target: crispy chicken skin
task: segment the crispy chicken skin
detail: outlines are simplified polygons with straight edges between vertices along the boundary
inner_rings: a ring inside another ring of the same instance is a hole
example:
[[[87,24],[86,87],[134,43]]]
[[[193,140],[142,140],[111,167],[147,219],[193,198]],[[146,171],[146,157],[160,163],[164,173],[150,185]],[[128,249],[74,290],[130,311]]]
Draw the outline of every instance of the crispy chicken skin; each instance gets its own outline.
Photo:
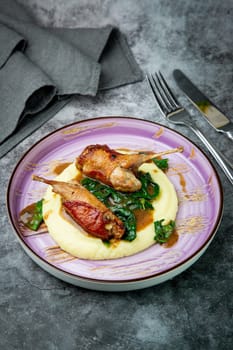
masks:
[[[96,145],[87,146],[81,154],[76,160],[76,167],[87,176],[98,180],[113,187],[117,190],[124,192],[133,192],[139,190],[141,187],[141,182],[137,179],[136,174],[138,169],[141,164],[157,156],[177,151],[181,151],[181,147],[167,152],[163,152],[156,154],[152,152],[145,152],[129,154],[123,154],[111,149],[106,145]]]
[[[45,179],[34,175],[33,180],[42,182],[52,186],[54,192],[60,195],[62,199],[62,204],[65,210],[74,220],[77,223],[87,232],[94,236],[98,237],[104,240],[115,239],[120,239],[124,233],[124,225],[121,220],[114,215],[108,208],[86,189],[78,183],[76,184],[59,181]]]
[[[117,190],[127,192],[133,192],[138,190],[142,187],[140,181],[136,178],[135,174],[139,166],[144,162],[152,158],[152,153],[148,154],[144,153],[140,154],[122,154],[110,148],[106,145],[91,145],[86,147],[79,157],[76,160],[76,167],[80,170],[87,176],[94,178],[104,183],[113,187]]]

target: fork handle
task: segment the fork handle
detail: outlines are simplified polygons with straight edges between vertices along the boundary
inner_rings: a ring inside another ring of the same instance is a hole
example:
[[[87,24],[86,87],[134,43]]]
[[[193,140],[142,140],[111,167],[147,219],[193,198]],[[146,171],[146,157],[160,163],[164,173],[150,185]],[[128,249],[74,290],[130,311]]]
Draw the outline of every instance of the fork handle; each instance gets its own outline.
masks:
[[[225,174],[233,186],[233,177],[232,172],[229,167],[233,168],[233,164],[227,159],[226,159],[224,155],[213,146],[204,135],[196,126],[196,125],[190,123],[190,124],[186,125],[189,126],[192,130],[201,140],[205,145],[214,158]]]

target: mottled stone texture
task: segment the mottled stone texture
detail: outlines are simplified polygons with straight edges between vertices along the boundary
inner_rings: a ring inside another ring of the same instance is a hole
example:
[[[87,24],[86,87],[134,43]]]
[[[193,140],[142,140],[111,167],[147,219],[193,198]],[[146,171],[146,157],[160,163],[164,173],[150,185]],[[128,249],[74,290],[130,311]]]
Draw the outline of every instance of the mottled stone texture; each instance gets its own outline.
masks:
[[[223,184],[225,206],[222,223],[214,240],[204,255],[188,270],[172,280],[161,285],[138,291],[122,293],[107,293],[91,291],[69,285],[49,275],[36,265],[23,251],[14,235],[7,216],[5,204],[5,193],[10,174],[19,158],[33,143],[49,132],[68,123],[92,117],[108,115],[129,115],[165,123],[160,113],[146,82],[136,84],[100,93],[96,98],[78,97],[41,128],[1,159],[1,205],[0,209],[1,235],[0,262],[0,346],[2,350],[22,349],[51,350],[59,349],[132,350],[182,349],[189,350],[203,349],[220,350],[232,349],[233,338],[232,303],[233,288],[232,277],[233,250],[232,201],[232,188],[220,169],[216,166]],[[37,18],[40,23],[46,26],[101,26],[109,23],[118,26],[126,35],[137,60],[144,72],[160,69],[168,79],[183,104],[189,109],[199,125],[217,147],[232,159],[232,143],[223,136],[217,134],[198,114],[177,87],[172,77],[173,68],[183,69],[229,116],[233,109],[232,94],[233,34],[233,0],[198,0],[194,1],[180,0],[124,0],[69,0],[20,0]],[[179,131],[188,136],[207,152],[196,137],[185,128],[177,127]]]

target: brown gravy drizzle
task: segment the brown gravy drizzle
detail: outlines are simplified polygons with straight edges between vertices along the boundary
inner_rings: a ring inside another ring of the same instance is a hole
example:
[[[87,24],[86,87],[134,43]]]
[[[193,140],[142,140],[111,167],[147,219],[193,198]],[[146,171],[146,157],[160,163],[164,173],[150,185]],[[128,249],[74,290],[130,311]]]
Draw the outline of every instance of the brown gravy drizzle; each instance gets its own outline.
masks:
[[[182,173],[177,173],[177,175],[178,175],[180,180],[180,184],[182,188],[183,192],[187,192],[186,187],[186,181]]]
[[[137,209],[139,210],[135,210],[134,212],[136,219],[136,228],[137,232],[141,231],[143,229],[152,223],[153,223],[153,210],[143,210]]]
[[[31,203],[33,204],[30,204],[24,208],[20,211],[20,217],[21,217],[25,214],[31,215],[31,216],[33,215],[36,203]]]
[[[165,242],[164,247],[169,248],[173,246],[178,240],[179,236],[176,230],[173,231],[173,232],[166,243]]]
[[[60,163],[54,166],[53,170],[52,170],[54,174],[58,175],[62,173],[64,169],[68,167],[68,166],[72,164],[71,162],[67,162],[65,163]]]
[[[155,138],[159,138],[162,134],[163,136],[164,130],[164,129],[162,126],[154,135]]]
[[[190,159],[194,159],[196,155],[195,150],[196,149],[192,148],[189,156]]]
[[[20,222],[25,226],[27,226],[27,223],[29,223],[34,214],[34,211],[36,206],[36,202],[35,202],[28,205],[20,211],[19,216]],[[36,232],[43,230],[45,231],[47,228],[47,227],[43,220]]]

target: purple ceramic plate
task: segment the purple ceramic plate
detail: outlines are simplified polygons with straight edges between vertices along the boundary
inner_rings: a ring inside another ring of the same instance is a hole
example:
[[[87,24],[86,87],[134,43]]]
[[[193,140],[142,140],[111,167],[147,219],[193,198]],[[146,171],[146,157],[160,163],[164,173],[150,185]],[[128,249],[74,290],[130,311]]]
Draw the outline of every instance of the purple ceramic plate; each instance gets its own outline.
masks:
[[[182,272],[194,263],[204,252],[213,238],[221,221],[223,206],[222,190],[218,175],[210,162],[200,149],[189,140],[180,134],[164,126],[140,119],[124,117],[103,117],[75,123],[64,127],[50,134],[34,145],[22,158],[17,165],[10,179],[8,190],[8,209],[10,219],[20,243],[29,256],[38,264],[47,271],[57,277],[72,284],[91,289],[110,291],[122,291],[143,288],[163,282]],[[42,198],[45,188],[43,184],[30,180],[33,173],[42,174],[47,177],[54,178],[58,164],[70,163],[80,154],[84,147],[91,144],[107,144],[113,148],[124,148],[138,150],[146,149],[157,152],[184,145],[184,152],[170,155],[168,176],[175,187],[179,198],[179,208],[176,223],[179,238],[176,244],[169,248],[156,244],[148,249],[132,256],[119,259],[95,261],[75,258],[60,249],[46,231],[34,234],[21,227],[18,220],[20,211],[29,204]]]

